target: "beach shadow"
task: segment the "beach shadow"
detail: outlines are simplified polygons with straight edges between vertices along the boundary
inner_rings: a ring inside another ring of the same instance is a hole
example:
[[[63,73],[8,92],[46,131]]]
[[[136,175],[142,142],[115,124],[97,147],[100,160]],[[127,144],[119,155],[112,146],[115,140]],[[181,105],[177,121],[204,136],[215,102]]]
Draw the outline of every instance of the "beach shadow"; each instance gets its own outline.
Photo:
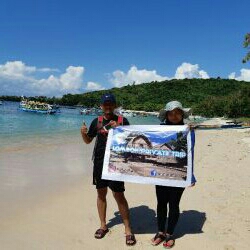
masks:
[[[180,215],[178,223],[176,227],[174,235],[175,235],[175,238],[180,238],[187,234],[198,234],[203,233],[202,229],[204,224],[206,220],[206,214],[205,212],[201,212],[194,210],[189,210],[187,211],[183,211]]]
[[[130,208],[130,215],[131,223],[133,230],[134,234],[155,234],[157,231],[157,222],[155,210],[148,207],[149,206],[142,205],[142,206]],[[202,229],[204,224],[206,220],[206,212],[201,212],[194,210],[189,210],[187,211],[183,211],[180,215],[178,223],[174,234],[176,238],[180,238],[187,234],[196,234],[203,233]],[[122,220],[120,215],[118,211],[114,213],[115,217],[110,220],[107,225],[110,228],[118,224],[122,224]]]
[[[136,207],[130,208],[130,215],[131,225],[134,233],[137,234],[152,234],[156,232],[157,228],[156,219],[156,215],[155,210],[151,209],[148,206],[142,205],[138,207]],[[114,213],[115,217],[110,220],[109,221],[107,225],[110,228],[114,226],[122,223],[122,220],[119,212],[118,211]]]

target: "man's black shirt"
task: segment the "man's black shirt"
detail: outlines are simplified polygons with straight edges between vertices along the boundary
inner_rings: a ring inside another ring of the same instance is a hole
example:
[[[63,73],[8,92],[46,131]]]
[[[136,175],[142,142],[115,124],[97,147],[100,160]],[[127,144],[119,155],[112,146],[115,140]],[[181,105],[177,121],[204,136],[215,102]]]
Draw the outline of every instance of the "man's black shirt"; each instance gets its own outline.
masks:
[[[95,118],[92,122],[91,124],[88,132],[87,135],[91,138],[97,137],[96,142],[96,143],[93,154],[94,158],[94,161],[102,161],[104,158],[105,151],[107,139],[107,134],[99,133],[98,128],[98,118]],[[103,116],[102,126],[106,126],[112,120],[117,122],[118,121],[118,117],[119,116],[115,115],[110,120],[106,120]],[[127,119],[123,117],[123,125],[129,125],[129,123]]]

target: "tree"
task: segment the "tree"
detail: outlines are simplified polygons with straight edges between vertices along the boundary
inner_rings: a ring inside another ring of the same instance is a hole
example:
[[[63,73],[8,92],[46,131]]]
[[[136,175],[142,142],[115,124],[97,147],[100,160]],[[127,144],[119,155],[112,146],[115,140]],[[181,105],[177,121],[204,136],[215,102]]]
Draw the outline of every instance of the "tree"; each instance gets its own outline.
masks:
[[[245,39],[243,45],[244,48],[248,49],[248,51],[245,57],[246,58],[243,58],[242,62],[245,63],[249,61],[250,59],[250,33],[249,33],[245,35]]]

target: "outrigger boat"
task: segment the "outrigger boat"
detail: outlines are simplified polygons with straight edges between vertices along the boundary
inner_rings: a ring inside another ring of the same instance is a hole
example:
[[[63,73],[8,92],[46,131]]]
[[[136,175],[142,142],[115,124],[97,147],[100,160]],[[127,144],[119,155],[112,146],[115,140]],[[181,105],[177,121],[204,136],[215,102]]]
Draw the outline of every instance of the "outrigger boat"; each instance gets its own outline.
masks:
[[[54,107],[46,103],[42,103],[33,101],[29,101],[24,99],[20,102],[19,109],[26,112],[30,112],[44,114],[53,114],[57,113],[58,109],[52,108]]]

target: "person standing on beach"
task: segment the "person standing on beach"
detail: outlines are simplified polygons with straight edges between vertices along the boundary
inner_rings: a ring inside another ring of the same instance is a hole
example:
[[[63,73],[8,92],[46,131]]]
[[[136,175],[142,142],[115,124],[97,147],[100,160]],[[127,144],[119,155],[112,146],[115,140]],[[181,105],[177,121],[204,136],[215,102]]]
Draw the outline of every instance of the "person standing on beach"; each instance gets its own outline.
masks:
[[[157,185],[156,187],[157,205],[157,219],[158,231],[155,236],[152,240],[152,245],[156,246],[164,241],[163,246],[168,249],[174,247],[175,241],[173,235],[176,226],[179,218],[180,213],[179,204],[183,193],[186,188],[176,187],[161,186]],[[184,125],[184,120],[185,112],[183,108],[181,103],[177,101],[173,101],[166,104],[166,107],[164,111],[160,113],[162,117],[158,117],[164,122],[160,125]],[[168,225],[167,230],[165,230],[167,214],[167,204],[169,208],[168,219]],[[196,181],[194,175],[192,177],[192,186],[194,186]],[[194,143],[194,133],[191,133],[191,138]]]
[[[132,234],[130,225],[129,214],[129,209],[127,201],[124,195],[125,188],[124,186],[124,182],[107,180],[102,179],[102,171],[108,132],[109,129],[120,125],[129,125],[128,120],[124,117],[115,115],[114,111],[116,107],[116,100],[113,94],[106,93],[101,98],[101,108],[104,114],[93,120],[88,131],[85,123],[81,128],[81,133],[83,141],[87,144],[91,143],[96,136],[96,143],[94,148],[93,157],[94,166],[93,173],[93,185],[95,185],[97,190],[97,207],[100,220],[100,227],[95,233],[95,238],[100,239],[104,237],[108,233],[109,229],[107,228],[106,219],[106,213],[107,203],[106,199],[108,187],[112,190],[113,194],[118,206],[124,225],[125,225],[126,243],[129,246],[136,245],[136,240],[134,234]]]

